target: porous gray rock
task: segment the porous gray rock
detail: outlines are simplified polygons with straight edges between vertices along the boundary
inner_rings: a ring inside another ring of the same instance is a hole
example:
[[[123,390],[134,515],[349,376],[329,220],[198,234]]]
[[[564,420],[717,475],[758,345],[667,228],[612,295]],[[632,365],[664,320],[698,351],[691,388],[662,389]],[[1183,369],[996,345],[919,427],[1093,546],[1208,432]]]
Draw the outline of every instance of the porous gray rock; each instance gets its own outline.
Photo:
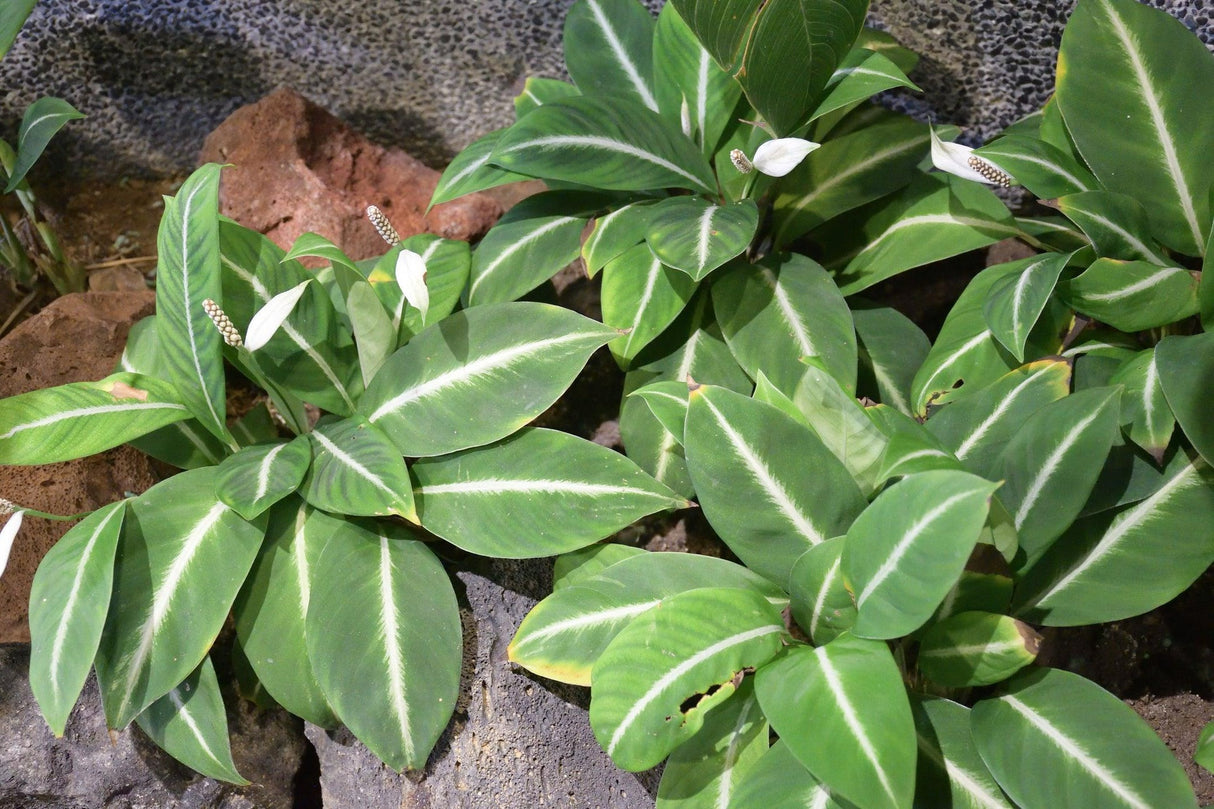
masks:
[[[256,101],[278,86],[291,86],[382,144],[402,147],[433,166],[441,165],[472,139],[512,121],[511,101],[528,75],[563,76],[562,25],[570,0],[494,0],[351,3],[341,0],[313,0],[305,4],[249,0],[209,3],[181,0],[42,0],[4,61],[5,92],[0,95],[0,130],[12,136],[26,106],[42,94],[64,97],[90,116],[67,127],[53,143],[47,162],[62,172],[103,176],[165,174],[192,169],[204,136],[239,106]],[[914,77],[927,94],[919,101],[903,95],[896,104],[967,128],[967,140],[979,140],[1040,105],[1052,90],[1054,63],[1062,26],[1074,3],[1051,0],[873,0],[871,19],[925,56]],[[1150,0],[1150,5],[1169,11],[1211,44],[1214,36],[1209,0]],[[646,0],[655,9],[662,0]]]

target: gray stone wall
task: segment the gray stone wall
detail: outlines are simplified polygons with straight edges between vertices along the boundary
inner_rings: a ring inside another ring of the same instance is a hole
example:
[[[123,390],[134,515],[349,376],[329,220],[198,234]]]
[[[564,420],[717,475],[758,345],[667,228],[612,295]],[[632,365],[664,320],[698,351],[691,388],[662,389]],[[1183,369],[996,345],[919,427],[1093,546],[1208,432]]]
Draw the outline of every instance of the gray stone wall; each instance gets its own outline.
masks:
[[[477,136],[511,121],[511,100],[527,75],[562,75],[561,28],[570,0],[384,0],[360,3],[347,0],[42,0],[0,68],[0,131],[12,137],[25,106],[41,95],[61,95],[90,116],[70,125],[47,156],[57,170],[72,175],[161,175],[188,170],[194,165],[204,136],[238,106],[257,100],[279,86],[290,85],[382,143],[403,146],[436,167]],[[1039,105],[1050,95],[1057,44],[1073,3],[1050,0],[873,0],[871,18],[924,56],[915,78],[927,93],[923,100],[902,102],[918,113],[967,126],[969,140],[978,140]],[[1166,9],[1210,43],[1214,41],[1209,0],[1150,0],[1151,5]],[[654,9],[662,0],[646,0]]]

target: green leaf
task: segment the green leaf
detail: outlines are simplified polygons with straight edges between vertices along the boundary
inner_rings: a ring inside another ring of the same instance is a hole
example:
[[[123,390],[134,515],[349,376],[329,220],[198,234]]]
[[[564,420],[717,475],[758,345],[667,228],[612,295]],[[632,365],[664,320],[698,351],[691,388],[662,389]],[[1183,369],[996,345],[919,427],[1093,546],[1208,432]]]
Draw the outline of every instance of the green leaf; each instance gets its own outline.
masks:
[[[207,164],[194,172],[181,187],[176,197],[166,199],[157,241],[158,260],[156,293],[157,325],[160,364],[167,381],[174,385],[182,402],[206,429],[227,445],[234,443],[225,424],[225,385],[221,335],[203,308],[203,300],[222,301],[221,291],[218,207],[219,164]]]
[[[1207,330],[1214,330],[1214,227],[1212,227],[1206,247],[1198,293],[1202,325]]]
[[[390,357],[358,403],[360,412],[389,436],[403,455],[418,457],[437,455],[488,443],[511,434],[549,407],[577,375],[593,351],[616,336],[616,332],[568,310],[540,303],[508,303],[476,307],[453,315],[425,330]]]
[[[761,711],[750,678],[742,682],[734,697],[708,712],[699,731],[672,753],[664,766],[654,809],[716,809],[727,806],[738,779],[768,750],[768,724]]]
[[[715,63],[672,5],[662,7],[655,30],[653,52],[658,102],[661,113],[672,121],[682,121],[682,105],[686,105],[691,134],[705,155],[712,155],[741,96],[741,86]]]
[[[647,553],[643,548],[606,541],[560,555],[554,560],[553,575],[553,591],[582,582],[611,566],[630,557]]]
[[[1086,163],[1107,189],[1135,196],[1148,211],[1155,236],[1166,245],[1189,255],[1197,255],[1204,246],[1211,223],[1209,189],[1214,183],[1214,166],[1208,158],[1207,144],[1214,141],[1214,120],[1203,112],[1207,87],[1214,86],[1214,59],[1199,39],[1168,14],[1128,0],[1092,0],[1078,7],[1065,29],[1059,54],[1056,97],[1067,127]]]
[[[1028,263],[1016,273],[1007,275],[992,286],[983,310],[984,319],[993,337],[1021,363],[1025,358],[1025,345],[1032,330],[1048,304],[1060,276],[1073,254],[1045,254]]]
[[[775,408],[717,386],[701,386],[691,392],[685,438],[688,465],[705,516],[730,549],[753,570],[784,586],[796,559],[810,547],[843,532],[865,505],[865,499],[845,468],[810,430]],[[805,469],[814,469],[814,475],[805,475]]]
[[[315,507],[339,514],[370,516],[396,515],[412,522],[418,521],[409,473],[402,455],[384,432],[359,417],[322,421],[306,437],[311,446],[311,464],[300,488],[300,493],[308,503]]]
[[[657,381],[643,386],[629,393],[629,397],[636,397],[643,401],[662,426],[681,447],[683,441],[689,394],[687,384],[674,381]]]
[[[138,714],[186,678],[200,663],[218,633],[260,546],[264,531],[256,525],[245,521],[214,497],[216,469],[212,467],[182,472],[156,485],[130,502],[116,554],[113,598],[95,663],[108,727],[122,729]]]
[[[624,96],[656,112],[659,108],[654,84],[653,45],[654,20],[648,11],[636,0],[582,0],[570,7],[565,20],[563,44],[567,70],[583,94]]]
[[[716,181],[706,161],[695,146],[675,126],[636,101],[616,96],[600,98],[579,97],[548,103],[524,117],[505,132],[492,153],[491,162],[502,167],[546,179],[571,182],[602,189],[643,191],[673,187],[714,194]]]
[[[1193,758],[1196,763],[1197,763],[1208,771],[1214,772],[1214,721],[1205,726],[1201,732]]]
[[[14,0],[0,7],[0,59],[6,54],[14,42],[28,16],[39,0]]]
[[[923,635],[918,656],[918,664],[922,673],[937,684],[955,688],[988,685],[1002,681],[1035,660],[1042,638],[1026,624],[1008,616],[985,612],[967,611],[952,615],[932,625]]]
[[[640,351],[662,332],[677,317],[695,292],[698,283],[687,275],[666,265],[644,244],[639,244],[609,262],[603,269],[601,299],[603,323],[622,333],[608,344],[621,367],[627,367]]]
[[[179,761],[205,776],[239,785],[248,785],[248,781],[239,774],[232,759],[225,711],[215,670],[208,655],[189,677],[152,704],[136,718],[138,724],[156,744]]]
[[[894,638],[913,632],[931,616],[956,583],[987,519],[991,495],[998,485],[967,473],[941,469],[908,476],[879,495],[849,528],[842,558],[843,573],[855,593],[858,615],[852,631],[861,637]]]
[[[735,676],[748,667],[758,667],[778,653],[786,635],[778,610],[762,594],[749,590],[710,587],[683,592],[662,600],[656,607],[639,616],[618,633],[593,668],[590,719],[596,738],[618,767],[636,772],[654,766],[700,729],[708,711],[730,697],[736,689]]]
[[[880,465],[888,439],[865,413],[865,409],[855,398],[848,394],[816,359],[806,361],[807,369],[795,391],[792,400],[814,433],[847,469],[866,498],[873,494],[881,481],[879,477]]]
[[[664,600],[690,590],[709,587],[746,589],[761,594],[778,608],[788,601],[780,588],[741,565],[714,557],[679,553],[640,553],[562,587],[536,605],[525,617],[508,648],[508,659],[543,677],[580,685],[591,685],[591,669],[613,638],[634,618],[654,608]]]
[[[975,150],[974,155],[993,163],[1011,175],[1034,195],[1041,199],[1050,200],[1072,194],[1100,189],[1100,183],[1073,155],[1034,136],[1013,134],[1005,130],[1005,134],[994,141]]]
[[[729,805],[729,809],[751,809],[756,806],[770,809],[854,809],[854,805],[833,793],[803,766],[784,741],[780,740],[773,745],[745,772],[741,774]]]
[[[882,203],[856,228],[855,223],[846,223],[846,239],[833,239],[824,232],[820,240],[841,252],[830,255],[825,263],[828,268],[837,269],[836,280],[843,295],[851,295],[906,270],[983,247],[1019,233],[1006,207],[990,190],[979,184],[949,175],[934,174],[916,177],[902,193]]]
[[[802,357],[818,357],[836,380],[849,392],[855,389],[857,349],[850,311],[827,273],[812,260],[796,253],[780,257],[769,257],[756,265],[736,264],[718,274],[712,287],[713,304],[730,349],[753,378],[761,370],[777,388],[790,395],[806,371]]]
[[[857,615],[855,605],[842,574],[841,558],[843,551],[844,537],[836,537],[824,541],[806,551],[795,563],[790,575],[789,588],[792,614],[797,623],[817,646],[825,645],[851,628]]]
[[[1155,361],[1161,386],[1170,408],[1185,434],[1208,464],[1214,461],[1214,419],[1210,411],[1209,388],[1210,380],[1214,379],[1214,333],[1206,332],[1198,335],[1165,337],[1155,348]]]
[[[19,465],[44,464],[84,457],[112,448],[165,425],[187,418],[189,413],[172,386],[156,378],[120,372],[95,382],[73,383],[34,391],[0,400],[0,463]]]
[[[1176,422],[1162,385],[1155,350],[1151,349],[1142,351],[1122,364],[1109,380],[1109,384],[1123,386],[1120,421],[1132,441],[1154,457],[1157,463],[1161,463],[1171,438]]]
[[[930,807],[945,806],[957,809],[1013,809],[975,748],[970,731],[970,709],[946,699],[930,697],[912,697],[911,705],[914,716],[919,755],[915,789],[915,806]]]
[[[318,684],[306,647],[306,618],[319,556],[330,535],[343,533],[346,520],[312,509],[294,496],[276,505],[270,512],[265,542],[233,607],[236,630],[242,651],[261,684],[274,700],[293,714],[323,727],[335,727],[336,719]]]
[[[815,120],[829,113],[867,99],[876,94],[897,87],[905,87],[922,92],[891,59],[881,53],[861,47],[854,47],[845,57],[831,76],[824,90],[825,95],[817,105],[810,116],[810,120]]]
[[[576,86],[565,81],[537,76],[528,76],[525,81],[523,90],[514,100],[515,115],[516,119],[521,119],[524,115],[549,102],[581,94]],[[497,130],[499,136],[503,130]]]
[[[458,693],[462,646],[459,608],[449,578],[433,552],[401,529],[372,531],[348,521],[333,521],[329,538],[312,571],[312,591],[307,610],[306,637],[308,655],[320,687],[338,718],[380,759],[397,771],[422,768],[454,710]]]
[[[1133,332],[1166,325],[1198,313],[1197,279],[1183,268],[1172,266],[1165,267],[1149,262],[1101,258],[1091,264],[1086,271],[1065,285],[1065,294],[1070,305],[1078,311],[1122,331]]]
[[[699,197],[681,196],[661,201],[650,208],[646,241],[656,257],[668,266],[683,271],[697,281],[746,250],[755,234],[759,219],[758,208],[751,199],[728,205],[715,205]]]
[[[867,809],[911,809],[916,761],[912,715],[898,666],[886,644],[844,635],[817,649],[797,644],[756,673],[756,694],[772,726],[801,763],[834,792]]]
[[[465,550],[484,556],[519,558],[547,556],[570,551],[602,539],[650,513],[687,506],[686,501],[650,477],[626,457],[610,449],[562,432],[531,428],[492,445],[416,462],[411,470],[419,482],[415,497],[422,526]]]
[[[644,240],[649,218],[652,201],[642,201],[626,205],[597,218],[581,247],[581,255],[590,278],[609,262]]]
[[[110,604],[115,550],[125,513],[125,500],[102,507],[71,528],[45,555],[33,578],[29,606],[30,646],[30,685],[42,713],[56,737],[62,737],[68,717],[81,692],[99,645],[106,613]]]
[[[69,103],[59,98],[43,96],[27,108],[19,132],[16,159],[4,190],[4,194],[13,193],[42,154],[50,140],[69,121],[86,117]],[[7,18],[0,21],[0,55],[6,52],[16,35],[16,30],[9,36],[5,28],[13,22],[8,18],[10,11],[3,14]],[[18,30],[25,17],[18,8],[17,14],[21,16],[17,24]],[[15,0],[18,6],[24,5],[23,0]],[[34,3],[29,3],[31,10]]]
[[[528,179],[527,175],[507,171],[490,163],[490,157],[506,127],[487,133],[474,141],[458,153],[443,172],[436,185],[427,209],[470,193],[481,191],[510,183]],[[533,81],[550,81],[565,86],[563,82],[528,77],[521,99],[533,89]],[[516,109],[520,102],[516,99]]]
[[[909,396],[915,374],[930,350],[930,342],[920,328],[895,309],[888,307],[857,305],[853,302],[852,317],[858,340],[858,355],[861,375],[871,374],[873,386],[881,402],[909,416],[913,414]]]
[[[215,495],[218,499],[230,507],[246,520],[254,519],[272,505],[296,490],[302,482],[312,460],[312,454],[307,438],[300,437],[290,442],[250,446],[227,458],[219,465]]]
[[[1057,208],[1082,230],[1091,242],[1098,256],[1129,260],[1140,259],[1156,264],[1166,264],[1170,261],[1150,236],[1146,211],[1138,200],[1128,195],[1101,190],[1066,195],[1053,201]]]
[[[1181,451],[1169,468],[1167,481],[1149,497],[1133,505],[1076,522],[1023,577],[1016,598],[1017,612],[1038,623],[1055,627],[1107,622],[1144,613],[1174,598],[1196,580],[1214,560],[1214,537],[1208,529],[1214,519],[1214,471],[1199,457],[1190,459]]]
[[[759,2],[752,0],[674,0],[674,6],[719,64],[740,81],[750,102],[782,137],[789,134],[808,119],[830,77],[858,38],[868,6],[867,0],[842,0],[833,3]]]
[[[325,237],[315,233],[307,232],[298,237],[284,257],[284,260],[294,260],[307,257],[324,259],[330,263],[343,300],[354,283],[365,280],[365,276],[355,263],[335,244]]]
[[[1004,481],[998,497],[1012,515],[1020,547],[1024,552],[1027,565],[1031,565],[1050,544],[1067,529],[1079,514],[1092,491],[1113,443],[1118,440],[1118,394],[1116,389],[1098,388],[1078,392],[1044,406],[1020,422],[1018,430],[1008,443],[994,466],[994,478]]]
[[[392,322],[379,297],[368,282],[360,281],[351,286],[346,298],[346,310],[354,332],[360,368],[364,385],[368,384],[387,358],[396,348],[398,329]]]
[[[1188,779],[1176,758],[1134,710],[1092,682],[1062,670],[1039,669],[1015,677],[1004,696],[977,702],[971,713],[972,736],[979,752],[1004,791],[1023,809],[1045,809],[1059,805],[1143,809],[1154,807],[1197,807]]]

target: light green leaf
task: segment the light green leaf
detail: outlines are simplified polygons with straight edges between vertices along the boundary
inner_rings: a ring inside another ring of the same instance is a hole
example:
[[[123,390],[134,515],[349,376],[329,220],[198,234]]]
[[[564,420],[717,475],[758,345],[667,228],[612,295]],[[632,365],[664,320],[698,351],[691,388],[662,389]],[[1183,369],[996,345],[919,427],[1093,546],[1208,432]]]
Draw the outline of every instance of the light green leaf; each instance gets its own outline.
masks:
[[[651,768],[699,730],[708,711],[730,697],[736,689],[735,677],[745,668],[761,666],[779,651],[786,635],[778,610],[760,593],[749,590],[711,587],[682,592],[665,599],[624,627],[600,656],[592,671],[591,725],[600,744],[617,765],[632,772]]]
[[[824,96],[810,115],[810,120],[815,120],[829,113],[867,99],[876,94],[896,87],[905,87],[922,92],[891,59],[881,53],[861,47],[855,47],[847,54],[829,79],[824,90]]]
[[[647,229],[652,201],[641,201],[626,205],[596,219],[592,229],[581,246],[581,255],[590,278],[609,262],[643,241]]]
[[[1186,436],[1208,464],[1214,461],[1214,416],[1211,412],[1209,384],[1214,378],[1214,332],[1188,336],[1166,336],[1155,348],[1155,364],[1158,370],[1159,382],[1171,410]]]
[[[363,383],[367,386],[387,358],[396,348],[398,327],[393,324],[379,297],[369,283],[361,280],[351,286],[346,298],[346,310],[354,331]]]
[[[842,570],[854,593],[858,612],[852,631],[861,637],[890,638],[906,635],[920,627],[931,616],[956,583],[987,519],[991,495],[998,485],[967,473],[941,469],[908,476],[879,495],[849,528],[842,558]]]
[[[599,573],[618,562],[636,555],[642,555],[646,553],[644,549],[615,542],[605,541],[560,555],[554,560],[553,575],[553,591],[579,583]]]
[[[44,464],[84,457],[112,448],[168,424],[188,418],[189,414],[173,386],[154,377],[121,372],[95,382],[73,383],[34,391],[0,400],[0,463],[17,465]]]
[[[12,45],[20,31],[25,21],[39,0],[14,0],[0,7],[0,59],[6,54]]]
[[[658,381],[650,383],[630,392],[629,397],[636,397],[643,401],[665,430],[670,433],[680,447],[682,445],[687,412],[689,392],[687,384],[674,381]]]
[[[1201,732],[1193,758],[1196,763],[1197,763],[1208,771],[1214,772],[1214,721],[1205,726]]]
[[[488,133],[475,140],[456,155],[441,175],[431,197],[427,211],[435,206],[467,194],[527,179],[527,175],[510,172],[490,163],[490,157],[506,127]],[[533,81],[544,81],[567,86],[562,82],[551,80],[540,80],[529,76],[520,99],[525,97],[533,88]],[[517,109],[520,101],[516,99],[515,104]],[[570,88],[574,95],[577,90]]]
[[[1214,58],[1200,41],[1171,15],[1128,0],[1092,0],[1078,7],[1065,29],[1059,54],[1056,97],[1068,130],[1083,157],[1106,188],[1136,197],[1148,211],[1155,236],[1169,247],[1194,256],[1204,247],[1211,223],[1209,189],[1214,183],[1214,165],[1208,158],[1208,144],[1214,141],[1214,119],[1203,113],[1207,87],[1214,86]]]
[[[95,663],[108,727],[122,729],[137,715],[187,677],[200,663],[218,633],[260,546],[263,529],[242,519],[214,497],[216,469],[212,467],[182,472],[156,485],[130,502],[117,551],[114,574],[114,594]]]
[[[1013,809],[975,748],[970,731],[970,709],[943,698],[912,697],[911,705],[915,720],[916,738],[919,754],[915,788],[916,806],[930,807],[945,806],[955,809]]]
[[[622,333],[608,344],[613,355],[622,367],[627,367],[640,351],[662,332],[677,317],[695,292],[698,283],[686,274],[663,264],[647,245],[639,244],[609,262],[603,269],[601,299],[603,323]]]
[[[484,556],[522,558],[546,556],[570,551],[604,538],[644,516],[661,510],[685,507],[687,502],[653,479],[623,455],[602,446],[559,431],[529,428],[495,444],[418,462],[411,468],[419,484],[415,496],[422,526],[462,548]]]
[[[741,86],[716,64],[672,5],[663,7],[658,17],[653,48],[657,94],[660,112],[671,121],[681,121],[685,103],[692,136],[705,155],[712,155],[741,96]]]
[[[803,766],[784,741],[780,740],[770,747],[745,773],[741,774],[727,809],[752,809],[758,807],[775,809],[854,809],[854,805],[833,793]]]
[[[294,496],[276,505],[270,512],[265,542],[242,589],[233,606],[236,630],[242,651],[260,683],[273,699],[293,714],[323,727],[334,727],[337,721],[317,682],[306,648],[306,620],[314,579],[314,571],[321,551],[332,534],[343,534],[346,520],[312,509]]]
[[[1041,637],[1026,624],[1008,616],[978,611],[967,611],[952,615],[932,625],[923,635],[918,656],[918,664],[922,673],[937,684],[955,688],[990,685],[1004,680],[1034,660],[1040,648]]]
[[[849,392],[855,388],[857,354],[856,340],[849,309],[827,273],[812,260],[796,253],[780,257],[769,257],[756,265],[736,264],[718,274],[711,289],[713,305],[730,349],[753,378],[761,370],[777,388],[790,395],[806,371],[801,359],[808,356],[820,358],[831,374]]]
[[[1062,670],[1040,669],[1017,676],[1003,696],[978,702],[970,713],[974,744],[1002,788],[1022,809],[1046,809],[1060,805],[1136,809],[1197,807],[1188,779],[1176,758],[1134,710],[1092,682]]]
[[[461,664],[461,629],[458,604],[449,579],[440,562],[426,546],[401,529],[374,532],[348,521],[333,521],[328,541],[312,569],[312,589],[307,611],[306,636],[308,656],[322,690],[338,718],[380,759],[397,771],[422,768],[456,706]]]
[[[1043,558],[1024,575],[1016,596],[1017,613],[1048,626],[1069,626],[1112,621],[1144,613],[1174,598],[1196,580],[1214,560],[1214,535],[1208,528],[1214,521],[1214,471],[1199,457],[1190,458],[1178,451],[1165,484],[1144,500],[1113,512],[1104,512],[1078,522],[1052,545]]]
[[[1169,259],[1151,237],[1145,209],[1138,200],[1131,196],[1103,190],[1068,194],[1054,201],[1057,208],[1082,230],[1091,242],[1098,256],[1129,260],[1140,259],[1156,264],[1169,264]]]
[[[110,604],[115,550],[125,513],[125,500],[100,508],[75,525],[46,553],[33,578],[29,606],[30,646],[30,685],[42,713],[56,737],[62,737],[68,717],[81,691],[99,645],[106,613]]]
[[[685,436],[685,448],[690,472],[705,516],[730,549],[753,570],[784,586],[794,562],[810,547],[843,532],[866,503],[847,470],[808,428],[771,406],[715,386],[701,386],[691,392]]]
[[[418,457],[437,455],[488,443],[511,434],[549,407],[577,375],[593,351],[617,336],[616,332],[568,310],[540,303],[508,303],[476,307],[453,315],[425,330],[390,357],[360,400],[359,411],[388,435],[403,455]]]
[[[239,785],[248,785],[248,781],[239,774],[232,759],[225,711],[215,670],[208,655],[188,678],[152,704],[136,718],[138,724],[156,744],[182,763],[205,776]]]
[[[634,0],[581,0],[570,8],[565,20],[563,45],[567,70],[583,94],[619,95],[637,101],[656,113],[659,109],[653,75],[653,44],[654,20],[646,9]]]
[[[1065,285],[1065,294],[1070,305],[1079,312],[1123,331],[1132,332],[1166,325],[1198,313],[1197,280],[1193,274],[1180,267],[1159,265],[1143,261],[1130,261],[1102,258],[1096,261],[1083,273]]]
[[[1030,334],[1048,303],[1060,276],[1073,254],[1046,254],[1029,262],[1016,273],[1007,275],[992,285],[983,310],[983,316],[992,336],[1019,361],[1023,362],[1025,358],[1024,348]]]
[[[1011,133],[1005,129],[1005,134],[991,143],[974,150],[974,155],[998,166],[1040,199],[1050,200],[1072,194],[1100,189],[1100,183],[1073,155],[1034,136]]]
[[[4,190],[5,194],[12,193],[17,187],[42,154],[52,137],[68,122],[85,116],[63,99],[52,97],[42,97],[27,108],[19,132],[16,158]],[[15,37],[16,29],[10,37],[4,28],[11,24],[6,10],[4,20],[0,20],[0,56],[5,52]],[[18,30],[25,16],[17,9],[20,19],[17,23]],[[16,0],[17,7],[24,5],[23,0]],[[33,3],[28,4],[32,9]]]
[[[770,603],[781,608],[788,602],[781,589],[744,566],[714,557],[679,553],[640,553],[562,587],[535,606],[523,620],[508,649],[509,659],[538,675],[578,685],[591,685],[591,668],[614,637],[634,618],[661,604],[662,600],[696,588],[740,588],[762,594]]]
[[[298,488],[312,460],[312,454],[307,438],[299,437],[290,442],[250,446],[227,458],[219,465],[215,493],[217,498],[247,520],[254,519],[268,508]]]
[[[338,514],[370,516],[397,515],[414,523],[418,522],[409,473],[403,458],[388,436],[371,424],[356,416],[347,419],[322,421],[306,436],[311,448],[311,462],[299,491],[309,505]]]
[[[873,494],[881,481],[879,475],[881,461],[888,439],[866,414],[863,406],[842,388],[817,359],[806,360],[807,369],[791,399],[810,427],[821,441],[847,469],[866,498]]]
[[[298,237],[284,257],[284,260],[293,260],[306,257],[320,258],[330,262],[339,289],[344,300],[353,284],[366,279],[363,273],[357,266],[336,244],[319,234],[308,232]]]
[[[640,103],[622,96],[596,98],[580,97],[548,103],[524,117],[505,132],[495,148],[490,161],[506,169],[553,180],[572,182],[597,188],[623,190],[649,190],[673,187],[714,194],[716,183],[709,166],[697,147],[672,124]]]
[[[752,200],[726,205],[715,205],[699,197],[681,196],[661,201],[650,208],[646,240],[654,255],[666,265],[685,272],[697,281],[746,250],[755,234],[759,219],[758,209]]]
[[[537,76],[528,76],[525,81],[523,90],[514,100],[515,118],[519,119],[533,110],[549,102],[581,94],[576,86],[565,81]],[[494,136],[499,135],[503,130],[499,130]]]
[[[857,615],[855,605],[842,574],[841,560],[844,537],[835,537],[824,541],[806,551],[795,563],[791,572],[789,588],[793,618],[817,646],[825,645],[851,628]]]
[[[1151,349],[1142,351],[1122,364],[1109,380],[1110,385],[1121,385],[1123,389],[1120,422],[1131,440],[1155,458],[1156,462],[1160,463],[1169,444],[1176,422],[1162,385],[1155,350]]]
[[[915,764],[914,724],[901,674],[888,647],[882,642],[865,640],[846,634],[817,649],[797,644],[756,673],[756,692],[770,723],[797,758],[816,777],[834,792],[863,807],[874,809],[910,809],[914,790]]]

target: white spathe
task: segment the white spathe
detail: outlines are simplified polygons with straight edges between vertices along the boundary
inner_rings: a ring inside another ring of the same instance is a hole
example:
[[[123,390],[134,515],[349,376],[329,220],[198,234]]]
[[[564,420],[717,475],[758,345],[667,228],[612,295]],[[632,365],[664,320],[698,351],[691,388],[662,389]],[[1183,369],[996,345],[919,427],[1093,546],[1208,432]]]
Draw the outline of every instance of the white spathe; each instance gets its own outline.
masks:
[[[252,352],[266,345],[297,305],[311,279],[309,279],[286,291],[276,294],[251,318],[244,345]]]
[[[0,532],[0,577],[4,573],[14,540],[22,524],[24,511],[18,509],[9,518]]]
[[[395,268],[395,278],[406,300],[410,305],[419,310],[424,324],[427,315],[429,303],[429,293],[426,284],[427,275],[425,262],[419,254],[405,248],[398,255]]]
[[[775,177],[785,176],[800,164],[809,153],[820,147],[821,144],[799,138],[780,138],[767,141],[758,147],[751,162],[756,169],[764,174]]]
[[[973,148],[961,144],[943,141],[936,133],[934,127],[929,126],[931,142],[931,156],[934,167],[942,171],[970,180],[990,185],[997,185],[986,176],[974,169],[969,162],[973,152]],[[979,156],[979,159],[1001,172],[1007,174],[1003,169],[987,158]]]

